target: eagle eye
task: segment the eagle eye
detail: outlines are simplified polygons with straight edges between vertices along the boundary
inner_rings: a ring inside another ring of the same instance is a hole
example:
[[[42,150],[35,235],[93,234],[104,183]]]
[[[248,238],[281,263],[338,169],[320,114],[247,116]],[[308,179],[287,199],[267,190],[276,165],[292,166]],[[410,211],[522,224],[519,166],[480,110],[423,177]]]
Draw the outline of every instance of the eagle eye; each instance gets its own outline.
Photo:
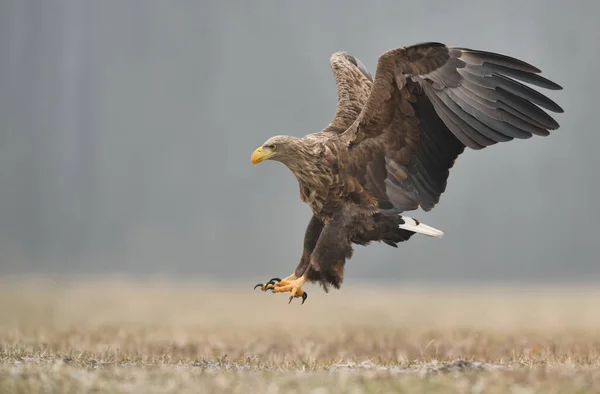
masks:
[[[271,145],[267,145],[266,147],[271,150],[275,150],[276,146],[275,144],[269,144]]]

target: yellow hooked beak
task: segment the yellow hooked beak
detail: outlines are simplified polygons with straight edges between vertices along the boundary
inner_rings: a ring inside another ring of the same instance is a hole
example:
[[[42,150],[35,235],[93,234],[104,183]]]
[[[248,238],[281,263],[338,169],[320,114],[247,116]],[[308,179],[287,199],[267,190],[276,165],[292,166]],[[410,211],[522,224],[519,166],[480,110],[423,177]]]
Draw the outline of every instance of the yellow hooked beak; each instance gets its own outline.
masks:
[[[251,161],[254,166],[259,163],[270,158],[271,157],[276,153],[271,150],[271,149],[264,147],[259,147],[252,153],[251,157]]]

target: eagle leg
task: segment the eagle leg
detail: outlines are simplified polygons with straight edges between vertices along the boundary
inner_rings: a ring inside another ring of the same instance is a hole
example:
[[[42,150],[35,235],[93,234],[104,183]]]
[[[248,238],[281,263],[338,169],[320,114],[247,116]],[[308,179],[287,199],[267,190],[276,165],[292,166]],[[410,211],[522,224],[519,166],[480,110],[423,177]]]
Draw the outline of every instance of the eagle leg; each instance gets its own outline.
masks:
[[[308,295],[301,287],[306,283],[308,279],[304,274],[300,277],[292,280],[287,280],[281,281],[275,284],[272,293],[285,292],[290,292],[289,303],[291,303],[292,299],[302,297],[302,304],[304,303]]]
[[[293,274],[282,280],[278,280],[278,278],[274,278],[265,284],[257,284],[254,288],[260,287],[262,291],[265,291],[271,289],[273,293],[286,292],[290,292],[290,296],[288,304],[294,298],[302,298],[302,304],[304,303],[308,295],[301,287],[305,283],[308,281],[307,277],[304,275],[298,278]]]

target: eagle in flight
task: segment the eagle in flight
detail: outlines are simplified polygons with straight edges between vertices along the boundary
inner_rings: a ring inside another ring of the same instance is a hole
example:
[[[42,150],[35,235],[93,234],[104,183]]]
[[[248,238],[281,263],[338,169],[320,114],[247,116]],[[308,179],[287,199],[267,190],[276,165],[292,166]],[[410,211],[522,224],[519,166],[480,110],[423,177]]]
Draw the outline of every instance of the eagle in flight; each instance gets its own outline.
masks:
[[[295,272],[284,279],[275,278],[254,287],[266,291],[290,293],[290,301],[297,296],[306,301],[307,294],[301,287],[308,282],[319,282],[327,292],[329,286],[339,289],[343,281],[345,261],[353,256],[352,244],[366,245],[373,241],[381,241],[394,247],[417,233],[440,238],[443,232],[400,213],[420,208],[428,212],[437,204],[446,187],[450,169],[466,147],[478,150],[500,142],[546,135],[560,125],[542,109],[562,114],[562,108],[546,96],[517,80],[555,91],[563,88],[542,76],[539,69],[523,61],[500,54],[457,47],[431,42],[393,49],[379,56],[374,79],[358,59],[344,52],[337,52],[329,58],[337,89],[337,108],[331,123],[321,131],[300,138],[280,135],[269,139],[251,154],[253,165],[266,160],[279,161],[288,167],[298,180],[301,200],[312,208],[312,214],[304,238],[303,252]]]

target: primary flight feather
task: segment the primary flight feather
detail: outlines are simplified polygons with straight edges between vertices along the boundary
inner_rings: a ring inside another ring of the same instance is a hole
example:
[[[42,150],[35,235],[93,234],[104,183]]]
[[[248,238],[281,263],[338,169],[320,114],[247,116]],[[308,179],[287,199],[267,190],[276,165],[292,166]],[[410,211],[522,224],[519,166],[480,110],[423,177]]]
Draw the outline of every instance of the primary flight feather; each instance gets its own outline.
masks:
[[[437,204],[446,187],[450,169],[465,147],[478,150],[499,142],[529,138],[533,135],[546,136],[560,125],[545,111],[563,112],[560,106],[542,94],[518,81],[553,90],[562,89],[559,85],[539,75],[541,70],[520,60],[496,53],[447,46],[440,43],[424,43],[387,51],[379,57],[374,80],[358,59],[344,52],[334,53],[330,60],[337,90],[338,105],[331,123],[321,131],[298,138],[290,136],[273,136],[252,153],[251,160],[254,165],[265,160],[279,161],[290,169],[299,182],[301,200],[310,205],[313,215],[305,232],[303,252],[295,272],[284,279],[274,278],[255,287],[276,292],[290,292],[290,300],[301,296],[303,304],[308,294],[301,287],[307,282],[320,282],[327,292],[329,285],[339,289],[343,280],[345,262],[352,256],[352,244],[366,245],[373,241],[381,241],[393,247],[417,233],[441,238],[441,231],[399,214],[419,207],[428,212]]]

